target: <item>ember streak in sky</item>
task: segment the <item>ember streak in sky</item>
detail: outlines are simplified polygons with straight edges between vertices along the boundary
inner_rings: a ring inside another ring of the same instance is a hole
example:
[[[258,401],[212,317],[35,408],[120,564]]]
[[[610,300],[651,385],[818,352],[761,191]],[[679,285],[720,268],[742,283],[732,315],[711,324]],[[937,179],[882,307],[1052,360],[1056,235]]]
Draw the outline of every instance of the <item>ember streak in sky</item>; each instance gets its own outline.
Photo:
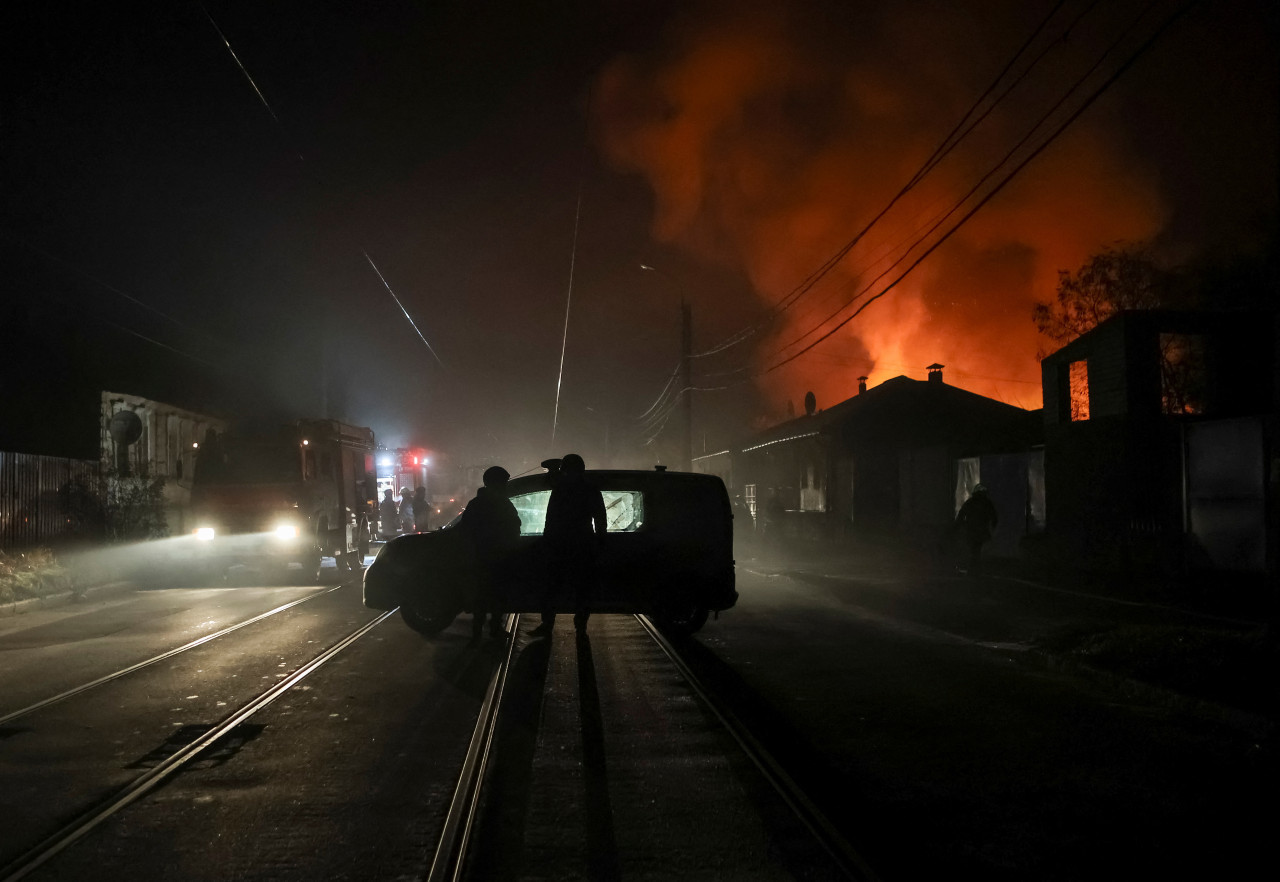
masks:
[[[413,329],[417,334],[431,354],[442,367],[444,366],[437,353],[423,334],[401,301],[367,252],[362,252],[365,258],[376,274],[381,282],[403,313]]]
[[[201,4],[201,9],[204,13],[233,59],[263,105],[278,124],[279,119],[255,81],[237,55],[229,42],[205,7]]]

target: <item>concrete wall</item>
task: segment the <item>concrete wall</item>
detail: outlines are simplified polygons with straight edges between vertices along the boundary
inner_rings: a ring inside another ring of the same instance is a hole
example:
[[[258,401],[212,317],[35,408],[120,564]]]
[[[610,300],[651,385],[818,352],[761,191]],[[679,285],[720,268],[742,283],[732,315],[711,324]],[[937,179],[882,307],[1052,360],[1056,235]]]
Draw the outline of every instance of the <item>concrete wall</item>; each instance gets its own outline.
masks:
[[[164,478],[166,515],[171,535],[184,534],[192,526],[188,524],[193,475],[198,443],[204,440],[208,428],[222,434],[226,429],[226,421],[218,417],[191,411],[165,403],[130,394],[102,391],[101,396],[100,446],[103,469],[111,470],[116,467],[122,452],[110,432],[111,418],[120,411],[133,411],[142,422],[142,435],[124,451],[132,471]]]

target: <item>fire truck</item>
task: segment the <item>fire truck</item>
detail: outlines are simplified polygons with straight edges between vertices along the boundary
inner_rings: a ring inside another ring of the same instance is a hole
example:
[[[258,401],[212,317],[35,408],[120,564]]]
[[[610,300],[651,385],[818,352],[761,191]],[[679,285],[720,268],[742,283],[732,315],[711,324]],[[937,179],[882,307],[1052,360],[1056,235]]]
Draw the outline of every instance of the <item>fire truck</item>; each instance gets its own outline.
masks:
[[[197,556],[207,566],[255,565],[283,573],[300,568],[300,578],[315,579],[323,556],[333,556],[340,570],[358,571],[370,545],[376,502],[376,477],[373,430],[326,419],[298,420],[264,435],[209,434],[199,448],[193,480],[192,508],[197,526],[194,533]]]

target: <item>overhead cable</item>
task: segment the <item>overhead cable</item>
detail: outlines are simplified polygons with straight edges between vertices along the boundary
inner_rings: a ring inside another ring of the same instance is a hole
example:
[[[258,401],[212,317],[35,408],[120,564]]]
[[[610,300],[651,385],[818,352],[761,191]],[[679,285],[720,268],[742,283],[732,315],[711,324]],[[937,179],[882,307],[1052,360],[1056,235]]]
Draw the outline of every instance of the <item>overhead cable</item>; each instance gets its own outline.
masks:
[[[908,193],[912,190],[984,120],[990,113],[1040,62],[1051,48],[1059,43],[1094,5],[1092,4],[1071,23],[1063,34],[1033,60],[992,104],[966,128],[966,122],[970,120],[1057,14],[1065,0],[1058,0],[979,97],[974,102],[907,182],[871,220],[834,254],[773,305],[762,319],[732,335],[709,350],[698,353],[692,357],[703,357],[719,353],[748,339],[770,324],[833,270],[883,217]]]
[[[834,334],[874,302],[887,294],[999,192],[1024,168],[1055,140],[1158,40],[1177,20],[1199,1],[1192,0],[1179,7],[1157,27],[1155,31],[1099,86],[1085,100],[1053,133],[1023,159],[947,231],[921,254],[895,279],[867,300],[852,313],[808,345],[784,359],[760,371],[757,375],[769,373],[794,360]],[[1135,20],[1135,25],[1155,3],[1151,3]],[[1075,88],[1097,68],[1096,64],[1069,92]],[[1012,151],[996,168],[1004,164],[1012,155]],[[785,350],[799,341],[794,341],[781,349]],[[961,202],[975,192],[971,190]],[[1104,55],[1117,45],[1118,40]],[[811,330],[799,339],[815,331]]]

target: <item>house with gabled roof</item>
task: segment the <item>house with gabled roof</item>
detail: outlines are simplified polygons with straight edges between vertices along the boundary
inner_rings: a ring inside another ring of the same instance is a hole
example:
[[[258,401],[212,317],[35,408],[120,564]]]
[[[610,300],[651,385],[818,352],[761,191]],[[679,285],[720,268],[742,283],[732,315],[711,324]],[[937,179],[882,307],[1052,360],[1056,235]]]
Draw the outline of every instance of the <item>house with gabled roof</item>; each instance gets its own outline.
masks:
[[[950,527],[958,507],[978,480],[988,485],[1004,515],[997,545],[1012,552],[1020,538],[1043,522],[1041,415],[945,383],[942,365],[933,364],[924,381],[900,375],[870,389],[860,377],[858,394],[822,411],[817,408],[759,434],[734,450],[734,492],[741,493],[759,525],[764,516],[765,500],[777,496],[787,531],[803,536],[834,538],[848,532],[895,533],[935,540]]]

